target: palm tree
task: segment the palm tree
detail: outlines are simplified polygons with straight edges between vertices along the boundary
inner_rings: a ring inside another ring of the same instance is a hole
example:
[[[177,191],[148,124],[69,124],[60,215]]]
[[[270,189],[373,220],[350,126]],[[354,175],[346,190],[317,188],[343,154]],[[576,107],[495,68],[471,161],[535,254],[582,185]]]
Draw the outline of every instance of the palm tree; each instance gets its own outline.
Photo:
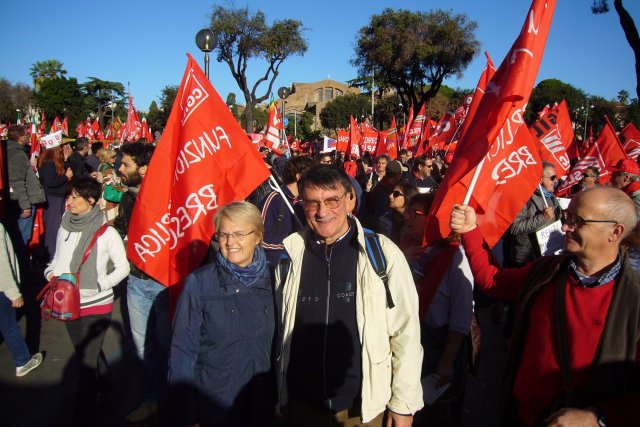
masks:
[[[33,80],[35,90],[38,91],[40,84],[43,80],[63,77],[67,74],[67,70],[63,69],[63,63],[55,59],[50,59],[48,60],[35,62],[30,69],[30,74]]]

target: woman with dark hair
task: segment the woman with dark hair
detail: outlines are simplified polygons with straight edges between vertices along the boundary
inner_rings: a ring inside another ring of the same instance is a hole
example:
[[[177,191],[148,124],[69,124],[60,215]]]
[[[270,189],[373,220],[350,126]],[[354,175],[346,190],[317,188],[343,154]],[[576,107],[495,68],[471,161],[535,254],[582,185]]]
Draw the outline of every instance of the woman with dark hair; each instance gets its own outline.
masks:
[[[399,245],[402,239],[404,232],[404,228],[405,222],[403,214],[410,201],[418,192],[417,188],[413,185],[408,183],[397,183],[389,197],[389,205],[391,210],[380,217],[379,222],[379,232],[390,238],[395,243]]]
[[[112,289],[128,276],[130,269],[123,242],[116,230],[105,225],[105,216],[97,203],[103,190],[101,184],[86,177],[80,177],[73,180],[70,194],[67,200],[69,208],[63,217],[58,233],[55,255],[44,273],[47,281],[63,274],[79,272],[78,284],[80,293],[80,316],[78,320],[64,323],[75,350],[78,373],[78,383],[73,424],[80,426],[95,425],[97,389],[97,371],[98,359],[106,332],[110,323],[114,297]],[[89,247],[94,236],[99,236],[83,264],[83,256]]]
[[[64,212],[66,184],[72,176],[72,172],[70,168],[65,166],[63,150],[62,146],[56,146],[56,147],[44,150],[40,155],[38,159],[38,174],[47,200],[44,206],[43,216],[44,228],[44,245],[46,261],[50,260],[55,250],[56,238]]]
[[[276,321],[273,295],[266,255],[261,245],[264,229],[259,209],[248,202],[233,202],[220,209],[214,217],[216,236],[220,248],[214,261],[196,270],[187,277],[176,308],[171,343],[168,378],[171,389],[172,426],[190,426],[195,425],[221,427],[268,426],[275,408],[275,386],[271,356]]]

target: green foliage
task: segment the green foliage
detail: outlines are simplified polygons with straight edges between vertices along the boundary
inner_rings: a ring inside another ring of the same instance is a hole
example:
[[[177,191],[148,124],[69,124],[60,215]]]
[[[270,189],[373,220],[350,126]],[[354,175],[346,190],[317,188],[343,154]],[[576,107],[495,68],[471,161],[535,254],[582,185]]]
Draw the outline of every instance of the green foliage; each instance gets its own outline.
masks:
[[[227,7],[215,5],[211,17],[211,28],[215,35],[217,43],[216,49],[218,62],[223,62],[227,64],[246,101],[245,120],[245,130],[250,131],[253,126],[253,112],[256,105],[268,99],[279,72],[279,67],[290,55],[303,55],[307,49],[307,41],[301,36],[304,29],[300,21],[289,19],[274,21],[270,27],[267,23],[264,13],[260,10],[251,16],[247,7],[243,8]],[[266,63],[265,71],[259,79],[252,83],[247,80],[247,70],[250,60],[259,60]],[[258,91],[263,82],[267,85],[258,95]]]
[[[576,88],[570,84],[561,81],[557,79],[549,79],[541,81],[533,90],[525,114],[525,120],[529,125],[536,120],[537,114],[543,109],[545,105],[551,105],[558,103],[564,99],[567,103],[568,108],[573,121],[575,121],[580,107],[586,105],[587,95],[581,90]],[[585,114],[582,114],[583,119]]]
[[[16,109],[20,109],[22,117],[27,110],[30,103],[31,90],[26,84],[20,83],[14,85],[4,78],[0,78],[0,123],[6,124],[11,123],[16,123],[17,117],[17,113]]]
[[[328,102],[320,114],[321,125],[325,128],[335,130],[348,127],[350,123],[350,116],[352,116],[360,121],[361,117],[367,115],[371,110],[370,98],[364,95],[348,94],[338,97]]]
[[[286,132],[287,136],[292,136],[302,141],[306,141],[310,138],[313,133],[312,127],[314,120],[314,115],[306,111],[301,114],[294,114],[290,113],[286,115],[289,121],[289,122],[286,128]]]
[[[69,133],[75,134],[74,124],[80,120],[84,120],[90,111],[84,105],[84,95],[81,90],[76,78],[63,78],[46,79],[42,81],[39,91],[35,93],[33,99],[35,108],[44,112],[47,117],[51,119],[56,116],[62,117],[67,116],[69,125]]]
[[[629,123],[633,123],[640,130],[640,104],[637,99],[634,98],[626,105],[624,109],[622,118],[625,125]]]
[[[153,100],[150,104],[148,112],[146,117],[148,125],[153,131],[159,130],[159,131],[163,129],[166,123],[162,121],[162,112],[159,108],[155,100]]]
[[[33,80],[36,93],[40,88],[43,81],[56,78],[62,78],[66,76],[67,72],[63,67],[63,63],[56,59],[50,59],[48,60],[35,62],[30,69],[30,74]]]
[[[96,114],[101,127],[106,125],[105,115],[111,116],[111,110],[110,105],[117,104],[124,106],[124,98],[125,94],[124,85],[118,82],[105,81],[94,77],[89,77],[87,82],[83,83],[81,86],[85,93],[85,107],[90,111]],[[113,112],[115,117],[115,110]]]
[[[454,14],[450,11],[436,10],[429,12],[413,12],[406,10],[385,9],[380,15],[373,15],[369,24],[359,30],[355,52],[356,58],[351,62],[356,66],[360,77],[369,76],[374,69],[377,83],[381,85],[395,88],[405,106],[413,104],[418,105],[434,97],[439,90],[444,79],[450,76],[460,76],[479,51],[479,43],[475,37],[476,23],[463,14]]]

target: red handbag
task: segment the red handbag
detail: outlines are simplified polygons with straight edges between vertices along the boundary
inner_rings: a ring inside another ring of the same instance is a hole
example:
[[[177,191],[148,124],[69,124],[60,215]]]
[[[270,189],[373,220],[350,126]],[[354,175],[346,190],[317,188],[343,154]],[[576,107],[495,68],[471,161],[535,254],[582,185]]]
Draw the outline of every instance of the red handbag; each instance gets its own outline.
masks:
[[[107,224],[103,224],[95,233],[83,256],[82,262],[75,273],[64,273],[59,276],[52,278],[39,293],[37,297],[38,300],[42,299],[41,306],[41,316],[43,320],[53,319],[63,321],[70,321],[77,320],[80,316],[79,270],[87,259],[98,238],[105,232],[108,226]]]

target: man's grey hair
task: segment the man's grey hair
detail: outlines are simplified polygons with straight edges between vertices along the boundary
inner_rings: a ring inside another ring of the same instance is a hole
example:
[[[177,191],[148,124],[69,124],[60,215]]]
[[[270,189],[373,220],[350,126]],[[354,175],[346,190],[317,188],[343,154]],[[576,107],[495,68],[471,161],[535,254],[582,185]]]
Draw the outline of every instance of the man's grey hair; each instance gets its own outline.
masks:
[[[638,220],[637,216],[635,203],[627,194],[622,191],[612,187],[602,187],[585,191],[597,191],[604,192],[600,206],[606,219],[614,220],[623,225],[625,229],[622,238],[626,237],[635,229]]]

